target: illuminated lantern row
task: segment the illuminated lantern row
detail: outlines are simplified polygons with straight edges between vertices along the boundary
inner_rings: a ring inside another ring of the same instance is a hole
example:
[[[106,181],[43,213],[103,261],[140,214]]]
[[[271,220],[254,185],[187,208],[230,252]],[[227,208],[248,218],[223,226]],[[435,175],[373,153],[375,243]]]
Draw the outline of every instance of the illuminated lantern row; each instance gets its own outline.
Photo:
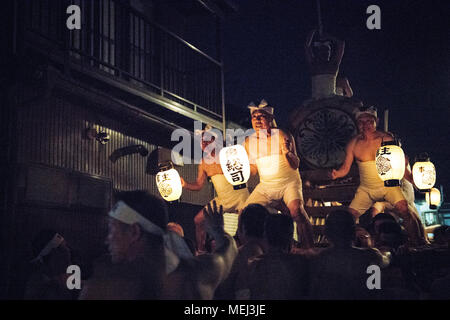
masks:
[[[156,178],[156,183],[159,191],[164,200],[169,201],[174,201],[178,200],[181,196],[182,192],[182,188],[180,176],[178,172],[173,168],[173,164],[171,162],[160,165],[160,172],[157,173]]]
[[[419,190],[423,192],[428,191],[435,185],[436,179],[436,175],[435,166],[430,161],[428,157],[423,157],[417,161],[413,166],[412,171],[414,183]]]
[[[393,141],[388,141],[382,143],[380,148],[377,151],[375,160],[378,174],[381,180],[383,180],[386,187],[392,187],[400,185],[400,180],[403,178],[405,170],[405,156],[403,150],[399,147],[397,142]]]
[[[228,147],[222,148],[219,155],[221,167],[224,175],[228,182],[232,185],[235,190],[239,189],[246,188],[246,183],[250,176],[250,165],[246,150],[242,145],[235,145]]]
[[[425,194],[426,200],[426,201],[429,205],[430,209],[435,209],[440,205],[441,201],[441,195],[439,189],[435,188],[432,188],[430,191]]]

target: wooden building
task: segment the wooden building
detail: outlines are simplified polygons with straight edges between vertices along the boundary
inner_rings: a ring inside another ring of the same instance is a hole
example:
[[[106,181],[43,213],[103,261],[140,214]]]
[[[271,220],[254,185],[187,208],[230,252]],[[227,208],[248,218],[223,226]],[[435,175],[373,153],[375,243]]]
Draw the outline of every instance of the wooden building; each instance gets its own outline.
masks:
[[[26,272],[24,267],[31,258],[30,240],[42,228],[53,228],[62,233],[70,245],[83,252],[88,260],[103,252],[106,229],[105,219],[114,191],[142,189],[158,195],[150,159],[152,154],[157,159],[176,143],[170,140],[173,130],[183,128],[193,132],[193,121],[198,120],[220,129],[225,128],[225,117],[220,29],[224,15],[233,10],[226,1],[104,0],[19,0],[5,2],[4,19],[7,37],[2,55],[1,120],[2,124],[1,183],[0,211],[1,241],[0,297],[21,298]],[[171,206],[172,220],[190,222],[200,206],[213,197],[212,183],[197,192],[184,191],[180,203]],[[81,11],[81,29],[69,30],[66,24],[71,14],[65,11],[71,5],[77,5]],[[197,166],[193,164],[177,168],[186,180],[196,179]],[[110,156],[119,148],[136,146],[136,152],[113,160]],[[193,225],[191,221],[185,234],[193,236]],[[195,47],[198,42],[203,51]]]

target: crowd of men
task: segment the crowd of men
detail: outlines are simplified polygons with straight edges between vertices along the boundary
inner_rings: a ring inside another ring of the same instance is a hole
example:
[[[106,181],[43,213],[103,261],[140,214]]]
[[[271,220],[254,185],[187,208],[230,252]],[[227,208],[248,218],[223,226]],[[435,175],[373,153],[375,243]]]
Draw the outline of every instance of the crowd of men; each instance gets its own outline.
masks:
[[[107,244],[109,253],[95,261],[92,275],[83,281],[80,291],[67,288],[67,266],[77,263],[77,257],[57,231],[45,230],[38,235],[33,243],[35,272],[28,282],[25,299],[274,299],[282,300],[311,299],[417,299],[448,298],[450,291],[450,266],[444,264],[430,281],[422,281],[419,263],[411,263],[415,248],[422,246],[442,249],[442,256],[449,255],[449,230],[443,227],[435,233],[434,244],[429,243],[420,219],[404,188],[399,187],[386,187],[378,176],[375,163],[375,155],[382,142],[394,139],[390,133],[377,130],[378,117],[375,108],[357,108],[353,114],[359,133],[349,141],[344,162],[340,168],[330,171],[330,179],[336,179],[346,176],[355,160],[359,170],[360,184],[348,209],[338,208],[326,217],[325,230],[328,245],[324,249],[314,245],[312,227],[305,206],[299,169],[300,162],[293,135],[276,127],[273,107],[263,100],[259,105],[249,104],[253,134],[247,137],[244,143],[251,165],[251,173],[259,176],[259,183],[250,194],[247,188],[236,190],[226,181],[214,148],[207,148],[215,139],[203,139],[203,135],[211,129],[207,127],[201,133],[202,150],[210,150],[198,167],[198,176],[195,182],[182,181],[182,186],[189,190],[200,190],[209,177],[218,195],[195,215],[196,234],[195,245],[184,237],[182,226],[168,221],[167,206],[162,200],[144,191],[119,192],[115,196],[115,204],[109,213]],[[336,81],[345,43],[328,35],[313,43],[314,31],[306,41],[305,49],[312,76],[313,99],[326,99],[338,95],[350,97],[354,94],[346,78]],[[223,212],[234,212],[240,216],[237,234],[234,238],[224,231]],[[369,268],[381,271],[381,277],[371,286]],[[368,211],[371,217],[369,224],[360,223],[359,217]],[[404,181],[411,181],[410,171],[406,171]],[[298,243],[293,240],[294,231],[298,236]],[[390,212],[383,209],[390,205]]]

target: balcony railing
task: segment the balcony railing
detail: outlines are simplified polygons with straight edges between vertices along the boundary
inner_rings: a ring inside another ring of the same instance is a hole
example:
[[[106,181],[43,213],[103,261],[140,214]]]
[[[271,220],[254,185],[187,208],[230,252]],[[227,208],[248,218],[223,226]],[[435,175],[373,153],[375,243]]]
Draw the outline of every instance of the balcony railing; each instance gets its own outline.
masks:
[[[51,44],[51,52],[63,52],[68,56],[70,61],[120,79],[189,108],[194,113],[200,113],[222,122],[222,84],[222,64],[164,28],[152,22],[141,13],[118,0],[25,0],[20,2],[19,12],[28,41],[36,36]],[[66,21],[69,16],[66,12],[67,7],[73,3],[81,8],[81,30],[67,30]]]

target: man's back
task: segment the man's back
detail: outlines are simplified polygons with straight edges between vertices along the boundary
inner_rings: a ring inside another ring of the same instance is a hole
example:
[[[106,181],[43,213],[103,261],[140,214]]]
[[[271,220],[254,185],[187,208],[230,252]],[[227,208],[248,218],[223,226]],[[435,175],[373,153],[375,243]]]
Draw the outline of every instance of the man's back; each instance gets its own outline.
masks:
[[[269,253],[259,257],[251,264],[250,269],[249,286],[251,299],[258,300],[286,300],[303,299],[307,296],[309,288],[309,270],[307,260],[302,256],[293,254],[281,253]]]
[[[111,264],[109,256],[104,256],[96,261],[94,274],[92,278],[88,280],[81,293],[79,299],[84,300],[140,300],[159,299],[164,279],[164,274],[152,259],[143,258],[133,262],[128,262],[116,264]]]
[[[371,293],[366,284],[367,278],[371,275],[367,273],[367,266],[374,264],[378,264],[380,257],[376,252],[370,249],[363,249],[351,247],[344,248],[331,248],[323,251],[313,260],[311,269],[314,273],[312,278],[311,297],[314,299],[370,299]]]
[[[247,280],[249,272],[249,264],[254,258],[259,256],[263,254],[264,252],[263,246],[260,241],[252,240],[239,247],[239,251],[237,256],[234,262],[229,275],[225,281],[220,285],[216,292],[216,299],[236,299],[236,293],[240,290],[246,289],[247,284]]]

